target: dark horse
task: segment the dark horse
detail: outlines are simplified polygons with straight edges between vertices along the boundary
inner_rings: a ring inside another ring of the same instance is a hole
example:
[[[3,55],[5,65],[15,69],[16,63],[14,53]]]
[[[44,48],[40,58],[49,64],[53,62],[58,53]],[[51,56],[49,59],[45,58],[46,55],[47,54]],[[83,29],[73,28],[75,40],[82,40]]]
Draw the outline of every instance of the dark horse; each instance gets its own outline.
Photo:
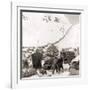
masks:
[[[54,73],[56,69],[56,72],[60,73],[61,69],[63,70],[63,58],[59,57],[61,58],[55,58],[53,61],[52,67],[50,68],[54,71],[51,73],[55,74]]]
[[[56,69],[56,73],[57,71],[59,73],[62,68],[63,70],[63,58],[59,58],[59,59],[54,57],[52,58],[51,59],[46,61],[44,64],[43,68],[46,70],[52,70],[53,75]]]

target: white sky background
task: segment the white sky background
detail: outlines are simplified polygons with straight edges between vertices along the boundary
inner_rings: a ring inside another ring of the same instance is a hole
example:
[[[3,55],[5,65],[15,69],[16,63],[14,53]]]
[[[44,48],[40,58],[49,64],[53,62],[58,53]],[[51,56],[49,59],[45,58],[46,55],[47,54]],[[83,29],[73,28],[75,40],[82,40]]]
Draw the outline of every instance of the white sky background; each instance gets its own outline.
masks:
[[[63,36],[71,25],[73,25],[73,26],[66,37],[59,43],[58,44],[59,47],[68,47],[72,46],[73,47],[77,45],[77,46],[81,43],[79,42],[80,40],[80,30],[79,19],[79,15],[61,14],[56,14],[40,13],[23,12],[23,22],[22,27],[23,35],[22,40],[23,38],[23,42],[22,42],[24,47],[31,47],[36,46],[34,47],[46,45],[48,43],[52,43],[58,40],[63,37]],[[50,16],[51,17],[51,21],[46,22],[46,21],[42,19],[46,16]],[[60,23],[54,22],[56,16],[57,17],[60,19]],[[62,29],[63,31],[62,26],[64,26],[64,34],[62,31]]]

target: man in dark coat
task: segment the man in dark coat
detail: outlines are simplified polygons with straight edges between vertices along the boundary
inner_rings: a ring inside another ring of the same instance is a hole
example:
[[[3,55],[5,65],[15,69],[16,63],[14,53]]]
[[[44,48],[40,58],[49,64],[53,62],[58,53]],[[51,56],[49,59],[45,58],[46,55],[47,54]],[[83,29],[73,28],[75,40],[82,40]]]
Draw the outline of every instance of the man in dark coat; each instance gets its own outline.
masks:
[[[42,55],[43,57],[42,53],[40,53],[38,49],[37,49],[35,53],[33,54],[32,55],[32,60],[33,68],[37,69],[41,69],[42,66],[41,65]]]

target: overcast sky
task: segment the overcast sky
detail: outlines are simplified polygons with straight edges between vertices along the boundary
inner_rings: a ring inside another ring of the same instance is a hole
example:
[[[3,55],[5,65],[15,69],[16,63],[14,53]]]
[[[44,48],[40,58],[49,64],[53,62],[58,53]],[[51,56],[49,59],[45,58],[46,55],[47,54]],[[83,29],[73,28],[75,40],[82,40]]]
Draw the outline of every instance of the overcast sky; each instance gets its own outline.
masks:
[[[23,45],[24,47],[41,46],[46,45],[48,43],[52,43],[63,37],[63,36],[66,32],[68,29],[69,28],[73,25],[73,26],[79,24],[80,20],[79,22],[79,15],[62,14],[56,14],[40,13],[30,13],[24,12],[23,15],[23,22],[22,27],[23,35],[22,40],[23,38]],[[58,17],[59,21],[55,22],[57,16],[57,19]],[[64,27],[64,31],[63,29]]]
[[[67,19],[68,19],[71,24],[75,25],[79,23],[80,21],[80,15],[74,15],[70,14],[72,15],[68,14],[64,14]]]

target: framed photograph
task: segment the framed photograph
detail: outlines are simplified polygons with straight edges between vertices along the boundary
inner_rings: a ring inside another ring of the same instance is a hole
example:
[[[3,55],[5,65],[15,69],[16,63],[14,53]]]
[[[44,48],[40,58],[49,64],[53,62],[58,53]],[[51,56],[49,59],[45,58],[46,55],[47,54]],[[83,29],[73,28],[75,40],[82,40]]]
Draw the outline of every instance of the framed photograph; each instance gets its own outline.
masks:
[[[85,12],[86,9],[82,7],[75,7],[77,8],[72,7],[49,5],[36,5],[32,6],[31,4],[27,3],[11,3],[11,28],[12,32],[11,35],[12,41],[11,39],[12,48],[11,53],[12,51],[12,60],[11,64],[12,72],[11,83],[12,88],[19,87],[31,87],[44,86],[57,85],[74,84],[83,83],[82,80],[85,83],[86,78],[84,76],[85,69],[83,69],[85,64],[85,60],[83,60],[85,55],[83,56],[83,49],[82,35],[85,31],[84,32],[85,27],[85,23],[84,16],[86,15]],[[38,84],[41,83],[40,85]]]

